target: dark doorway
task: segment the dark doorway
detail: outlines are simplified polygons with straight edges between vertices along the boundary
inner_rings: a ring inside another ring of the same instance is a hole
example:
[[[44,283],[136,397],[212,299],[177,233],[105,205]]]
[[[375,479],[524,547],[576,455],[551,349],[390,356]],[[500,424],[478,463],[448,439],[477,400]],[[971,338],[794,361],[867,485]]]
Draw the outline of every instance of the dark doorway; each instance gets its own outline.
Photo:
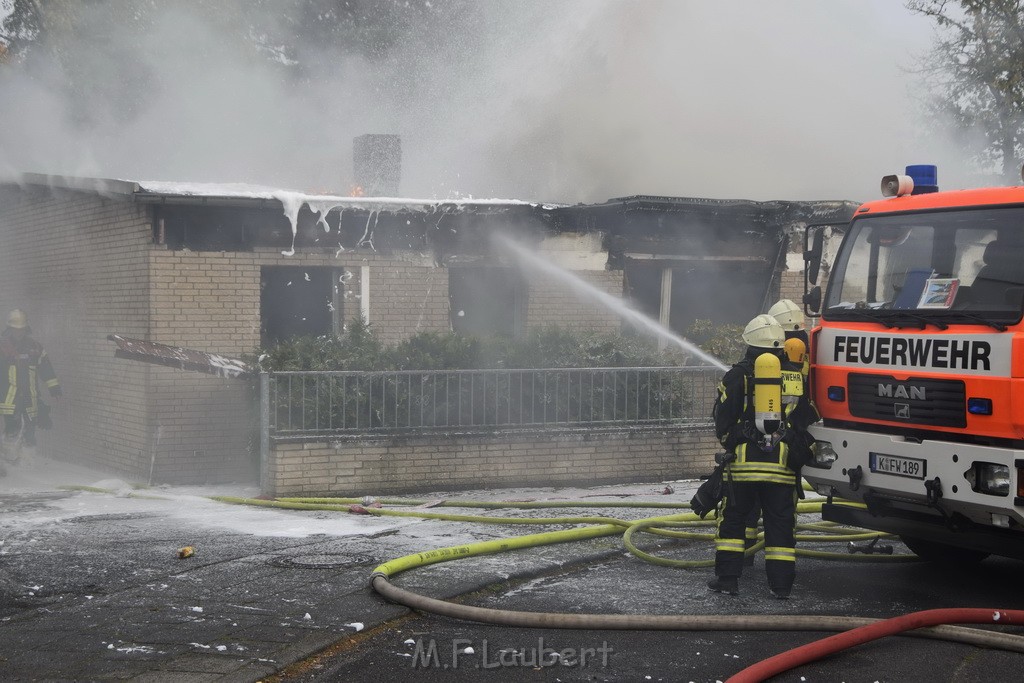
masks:
[[[305,336],[321,336],[335,333],[335,321],[341,319],[340,303],[343,297],[337,296],[334,280],[333,269],[321,267],[286,267],[266,266],[261,269],[261,343],[265,347],[292,337]]]
[[[515,336],[520,330],[523,310],[525,286],[516,270],[498,266],[449,266],[449,286],[452,329],[457,333],[480,336]]]
[[[633,307],[654,320],[659,320],[662,290],[662,270],[670,267],[672,271],[670,313],[670,329],[682,334],[696,319],[705,319],[717,324],[738,324],[748,320],[762,310],[773,272],[770,264],[761,259],[642,261],[627,259],[625,274],[628,297]]]

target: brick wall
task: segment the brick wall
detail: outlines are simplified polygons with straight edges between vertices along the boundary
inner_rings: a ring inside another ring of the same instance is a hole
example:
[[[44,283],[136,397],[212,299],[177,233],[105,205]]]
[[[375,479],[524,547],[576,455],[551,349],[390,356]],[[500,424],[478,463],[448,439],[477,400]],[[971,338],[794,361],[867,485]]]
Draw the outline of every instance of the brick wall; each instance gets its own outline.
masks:
[[[392,344],[401,341],[419,332],[427,331],[446,332],[451,330],[450,314],[448,269],[420,261],[374,256],[362,258],[351,267],[358,277],[362,271],[357,265],[369,264],[370,280],[370,327],[384,343]],[[354,307],[351,315],[345,314],[348,319],[357,317],[358,308]]]
[[[579,294],[568,284],[556,278],[541,276],[531,276],[529,284],[530,288],[527,315],[527,327],[536,327],[555,324],[576,329],[585,329],[605,333],[619,333],[622,328],[622,318],[606,306]],[[571,273],[600,290],[621,300],[623,292],[623,271],[603,271],[575,271]]]
[[[803,271],[786,270],[781,272],[779,276],[780,286],[780,298],[790,299],[799,306],[802,306],[803,292]]]
[[[420,330],[448,330],[447,270],[419,262],[379,256],[326,252],[283,255],[277,250],[264,249],[253,252],[206,252],[150,250],[152,341],[235,357],[256,352],[260,344],[260,282],[262,266],[330,267],[355,274],[345,285],[342,315],[347,320],[360,315],[360,278],[364,264],[370,267],[370,325],[384,342],[394,343]],[[247,382],[153,367],[150,384],[151,401],[160,438],[154,445],[156,480],[186,483],[256,479],[258,464],[254,388]]]
[[[672,480],[706,475],[713,467],[713,456],[720,446],[709,431],[680,429],[641,430],[498,434],[489,436],[445,435],[348,441],[275,444],[270,457],[268,480],[264,482],[263,493],[274,496],[326,496],[349,497],[403,494],[426,491],[496,487],[569,485],[586,486],[615,482]]]
[[[14,306],[26,309],[34,335],[47,349],[64,389],[64,397],[53,410],[55,430],[39,433],[39,452],[63,460],[77,461],[140,478],[146,475],[151,434],[147,425],[148,410],[146,395],[150,367],[113,357],[114,345],[105,338],[112,333],[145,338],[148,333],[148,278],[145,255],[151,239],[150,223],[145,207],[81,193],[7,189],[0,192],[0,311],[4,315]]]
[[[186,483],[251,480],[256,476],[250,447],[252,408],[245,383],[114,358],[114,345],[106,339],[112,333],[230,354],[254,349],[250,336],[236,334],[240,328],[258,331],[258,270],[255,285],[223,254],[181,259],[153,244],[149,207],[89,194],[42,190],[6,190],[0,202],[0,285],[3,313],[16,306],[27,309],[35,336],[47,347],[66,395],[54,409],[55,430],[39,434],[40,453],[61,460],[76,461],[138,481]],[[236,325],[224,325],[220,315],[226,314]]]
[[[803,244],[802,240],[791,238],[788,252],[785,259],[781,265],[781,271],[779,275],[780,298],[787,298],[801,305],[804,291],[804,277]]]

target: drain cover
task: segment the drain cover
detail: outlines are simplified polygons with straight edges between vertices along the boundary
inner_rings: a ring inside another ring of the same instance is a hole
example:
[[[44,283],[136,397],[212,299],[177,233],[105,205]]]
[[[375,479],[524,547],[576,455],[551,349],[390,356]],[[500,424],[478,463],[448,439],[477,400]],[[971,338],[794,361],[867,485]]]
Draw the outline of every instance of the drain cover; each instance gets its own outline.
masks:
[[[280,567],[293,568],[331,569],[365,565],[377,562],[375,558],[364,555],[338,554],[305,554],[292,556],[276,556],[270,559],[269,563],[273,566]]]

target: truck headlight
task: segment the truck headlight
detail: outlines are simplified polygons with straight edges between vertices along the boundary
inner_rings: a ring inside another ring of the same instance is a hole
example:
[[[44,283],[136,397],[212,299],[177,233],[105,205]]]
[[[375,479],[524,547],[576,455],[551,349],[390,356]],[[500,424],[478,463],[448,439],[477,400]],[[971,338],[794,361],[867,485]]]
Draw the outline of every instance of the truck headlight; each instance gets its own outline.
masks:
[[[811,448],[814,457],[810,465],[824,469],[830,469],[838,457],[831,443],[832,442],[818,440],[814,442]]]
[[[985,462],[973,462],[971,468],[964,473],[965,479],[970,483],[973,491],[989,495],[1008,496],[1011,482],[1009,466]]]

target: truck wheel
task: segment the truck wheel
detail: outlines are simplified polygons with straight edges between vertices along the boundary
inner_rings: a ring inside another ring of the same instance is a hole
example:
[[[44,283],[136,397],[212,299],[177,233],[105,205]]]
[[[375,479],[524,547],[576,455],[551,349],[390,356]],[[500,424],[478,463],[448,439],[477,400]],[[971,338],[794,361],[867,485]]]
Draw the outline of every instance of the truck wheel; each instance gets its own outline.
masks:
[[[975,564],[987,558],[991,553],[958,547],[912,537],[902,536],[900,538],[910,550],[921,558],[932,562],[948,564]]]

